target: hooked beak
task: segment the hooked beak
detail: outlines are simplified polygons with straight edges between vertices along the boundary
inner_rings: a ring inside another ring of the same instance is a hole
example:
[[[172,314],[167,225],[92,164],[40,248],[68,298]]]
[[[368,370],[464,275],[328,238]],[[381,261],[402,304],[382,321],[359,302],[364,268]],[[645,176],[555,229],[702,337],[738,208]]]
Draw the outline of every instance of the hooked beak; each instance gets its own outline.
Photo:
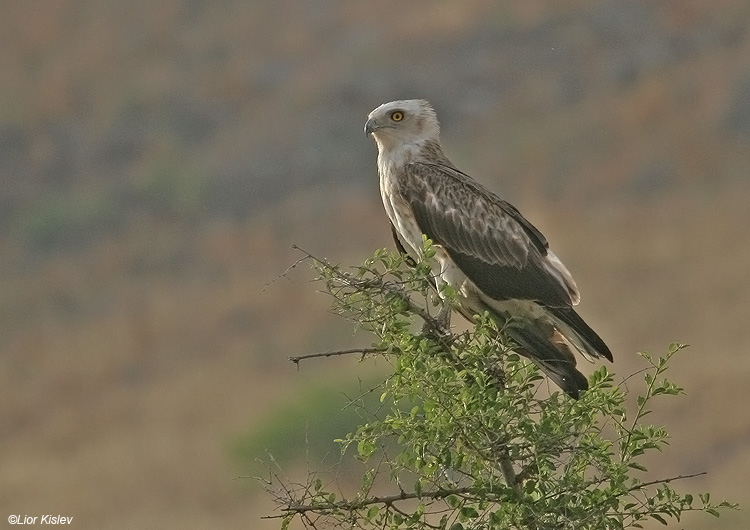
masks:
[[[370,118],[372,119],[368,119],[366,123],[364,128],[364,132],[368,135],[369,135],[381,127],[379,125],[374,118]]]

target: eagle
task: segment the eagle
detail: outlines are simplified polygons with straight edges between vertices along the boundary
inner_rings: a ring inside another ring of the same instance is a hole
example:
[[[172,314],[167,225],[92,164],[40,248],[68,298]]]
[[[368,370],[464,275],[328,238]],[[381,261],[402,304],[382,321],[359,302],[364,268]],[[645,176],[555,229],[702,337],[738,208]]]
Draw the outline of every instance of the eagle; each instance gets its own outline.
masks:
[[[435,253],[430,265],[437,282],[444,282],[455,292],[456,310],[468,319],[487,312],[512,342],[514,351],[530,359],[567,394],[577,400],[588,387],[588,380],[576,367],[575,350],[589,361],[603,357],[612,362],[612,353],[600,337],[572,308],[580,302],[579,291],[569,271],[551,250],[545,237],[518,210],[460,170],[444,155],[439,138],[440,128],[435,111],[426,100],[400,100],[383,104],[369,113],[364,129],[375,140],[378,150],[377,164],[382,199],[398,249],[419,260],[424,236],[431,239]]]

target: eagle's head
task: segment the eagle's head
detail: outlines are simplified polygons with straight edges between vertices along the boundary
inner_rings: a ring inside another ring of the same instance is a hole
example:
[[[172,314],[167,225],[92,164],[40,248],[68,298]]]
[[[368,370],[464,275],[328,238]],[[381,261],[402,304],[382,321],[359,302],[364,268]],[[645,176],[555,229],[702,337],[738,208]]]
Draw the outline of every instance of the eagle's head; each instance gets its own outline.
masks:
[[[439,142],[439,124],[435,112],[429,103],[424,100],[400,100],[383,104],[372,111],[368,116],[364,129],[367,134],[372,134],[381,152],[391,148],[408,145],[417,146],[429,141]]]

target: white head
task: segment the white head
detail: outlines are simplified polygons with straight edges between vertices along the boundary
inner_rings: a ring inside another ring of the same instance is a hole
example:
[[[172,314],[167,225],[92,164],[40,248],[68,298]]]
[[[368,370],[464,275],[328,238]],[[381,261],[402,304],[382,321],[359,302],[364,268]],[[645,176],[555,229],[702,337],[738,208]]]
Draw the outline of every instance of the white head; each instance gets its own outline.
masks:
[[[424,100],[400,100],[383,104],[371,112],[365,125],[365,132],[373,136],[381,152],[396,147],[409,146],[418,147],[429,141],[439,142],[439,124],[435,112],[429,103]]]

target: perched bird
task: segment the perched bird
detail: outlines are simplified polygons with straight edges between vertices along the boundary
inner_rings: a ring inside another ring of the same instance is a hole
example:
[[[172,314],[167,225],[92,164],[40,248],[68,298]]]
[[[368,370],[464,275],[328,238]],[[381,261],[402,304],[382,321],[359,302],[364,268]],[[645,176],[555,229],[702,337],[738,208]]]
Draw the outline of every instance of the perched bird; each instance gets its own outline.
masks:
[[[458,311],[469,319],[487,311],[501,328],[510,322],[504,331],[514,344],[514,349],[534,362],[566,393],[576,399],[588,386],[587,380],[576,368],[575,349],[589,360],[602,357],[612,361],[612,354],[604,342],[572,308],[581,300],[577,287],[570,273],[550,249],[546,238],[511,205],[459,170],[443,153],[439,138],[439,124],[432,106],[425,100],[401,100],[383,104],[369,113],[364,132],[373,137],[378,147],[377,162],[381,194],[397,246],[417,259],[423,246],[423,233],[431,240],[435,251],[433,271],[438,280],[446,283],[455,291]]]

